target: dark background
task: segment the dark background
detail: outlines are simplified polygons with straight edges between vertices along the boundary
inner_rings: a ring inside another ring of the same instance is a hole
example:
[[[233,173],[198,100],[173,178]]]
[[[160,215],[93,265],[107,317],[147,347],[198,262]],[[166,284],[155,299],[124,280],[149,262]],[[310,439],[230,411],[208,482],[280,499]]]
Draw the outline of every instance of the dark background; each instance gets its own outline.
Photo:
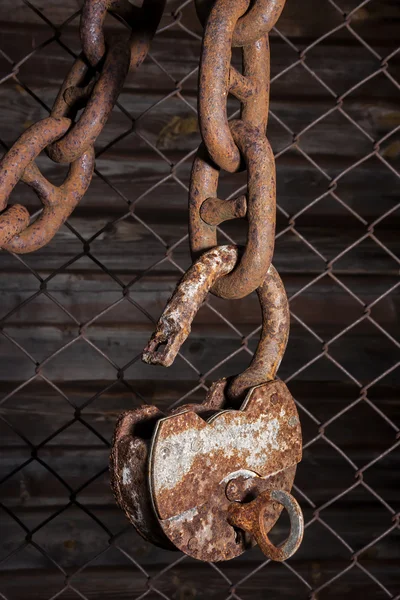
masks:
[[[110,490],[107,463],[114,423],[119,411],[152,402],[162,408],[184,401],[201,401],[211,380],[245,369],[257,342],[260,313],[255,294],[237,302],[210,297],[199,313],[181,355],[169,370],[142,364],[139,356],[173,287],[190,262],[187,235],[187,186],[192,158],[199,141],[196,112],[197,68],[201,33],[192,2],[168,2],[162,27],[140,72],[129,76],[118,104],[97,143],[97,171],[85,198],[48,247],[20,258],[0,251],[1,287],[0,297],[1,475],[0,598],[10,600],[41,599],[154,600],[295,599],[400,598],[399,493],[399,293],[400,89],[400,3],[396,0],[289,0],[271,37],[272,59],[271,114],[267,133],[277,157],[278,208],[275,262],[291,298],[292,320],[289,345],[278,375],[285,379],[298,404],[304,435],[304,459],[299,467],[294,492],[304,511],[307,525],[302,549],[285,564],[267,563],[257,548],[233,561],[213,566],[153,547],[139,538],[116,506]],[[77,0],[0,0],[0,137],[5,150],[27,126],[48,114],[59,87],[79,50]],[[33,214],[40,206],[31,189],[19,183],[10,200],[24,203]],[[61,182],[66,170],[42,155],[36,162],[53,182]],[[244,242],[245,222],[226,223],[220,241]],[[221,177],[220,198],[234,193],[245,181],[242,175]],[[287,530],[285,520],[276,527],[281,539]],[[121,26],[111,16],[106,25],[117,30]],[[238,106],[231,100],[228,113],[234,114]]]

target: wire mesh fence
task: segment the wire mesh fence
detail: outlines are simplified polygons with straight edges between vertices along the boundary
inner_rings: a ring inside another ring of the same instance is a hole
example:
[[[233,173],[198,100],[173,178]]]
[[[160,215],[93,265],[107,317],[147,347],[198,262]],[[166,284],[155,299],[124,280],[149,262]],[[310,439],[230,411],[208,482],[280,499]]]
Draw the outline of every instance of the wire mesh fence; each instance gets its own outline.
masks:
[[[201,30],[194,17],[193,1],[167,3],[167,11],[142,70],[128,83],[98,144],[95,177],[90,192],[48,248],[33,255],[2,254],[1,361],[1,418],[6,448],[1,480],[4,529],[1,560],[1,598],[218,598],[235,599],[279,597],[343,598],[366,593],[368,598],[400,598],[398,487],[396,496],[395,467],[400,445],[396,408],[400,351],[396,315],[398,296],[398,243],[392,231],[400,206],[393,201],[399,188],[399,130],[400,54],[395,39],[377,34],[374,24],[383,9],[378,0],[309,2],[299,25],[294,0],[290,0],[271,38],[272,68],[269,136],[277,159],[278,217],[275,261],[287,287],[291,304],[292,334],[280,374],[295,395],[304,431],[304,458],[294,490],[306,516],[305,540],[299,554],[280,566],[264,559],[257,549],[230,563],[203,565],[179,554],[153,549],[139,539],[109,498],[107,456],[115,417],[120,410],[154,402],[166,407],[201,399],[213,378],[238,372],[247,365],[259,335],[256,301],[251,297],[235,304],[210,297],[201,309],[192,345],[183,349],[171,371],[140,365],[140,350],[175,283],[190,263],[185,216],[190,165],[199,142],[195,93]],[[13,4],[15,22],[0,43],[3,116],[1,142],[5,151],[18,131],[50,112],[56,89],[79,50],[77,31],[80,8],[73,3],[25,2]],[[228,197],[244,190],[240,177],[226,176],[221,184]],[[228,224],[220,228],[220,241],[240,243],[244,234]],[[40,157],[40,168],[55,180],[63,170]],[[396,3],[387,2],[389,28],[396,26]],[[31,38],[19,43],[28,21]],[[201,332],[209,323],[214,330],[211,338]],[[16,188],[29,206],[30,193]],[[231,102],[231,118],[238,114]]]

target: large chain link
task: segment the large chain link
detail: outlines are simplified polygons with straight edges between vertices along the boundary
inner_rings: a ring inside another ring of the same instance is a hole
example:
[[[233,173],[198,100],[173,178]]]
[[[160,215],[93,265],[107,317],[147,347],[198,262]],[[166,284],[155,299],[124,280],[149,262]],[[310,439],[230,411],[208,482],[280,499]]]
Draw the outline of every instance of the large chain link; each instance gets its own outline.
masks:
[[[268,33],[278,19],[286,0],[257,0],[250,5],[250,0],[217,0],[210,6],[209,0],[195,0],[200,18],[205,22],[199,77],[199,120],[203,143],[198,150],[192,169],[189,206],[190,214],[189,224],[191,251],[194,258],[206,250],[217,245],[217,226],[225,220],[246,216],[248,221],[248,242],[235,269],[217,281],[212,289],[213,294],[225,298],[241,298],[255,290],[263,283],[271,263],[274,247],[276,200],[274,156],[266,136],[266,130],[269,106],[270,58]],[[220,168],[232,173],[241,169],[244,164],[247,169],[247,194],[228,201],[218,200],[217,195]],[[241,101],[241,119],[228,122],[227,100],[229,92]],[[242,46],[243,68],[242,74],[231,65],[232,45]],[[205,12],[208,7],[209,13],[206,19]]]
[[[91,182],[95,164],[94,143],[105,125],[123,86],[128,72],[136,70],[144,60],[162,15],[166,0],[145,0],[141,8],[135,7],[127,0],[85,0],[81,15],[80,30],[83,53],[76,60],[64,81],[53,106],[50,116],[33,125],[24,132],[0,162],[0,247],[16,253],[27,253],[41,248],[51,240],[82,198]],[[7,206],[9,197],[14,187],[20,180],[33,188],[43,205],[43,212],[30,226],[30,217],[26,208],[20,205]],[[68,163],[71,167],[61,187],[53,186],[40,172],[34,161],[38,154],[44,149],[54,162]],[[113,39],[106,42],[103,27],[104,20],[108,11],[117,14],[130,28],[129,40]],[[83,109],[79,119],[75,122],[78,112]]]

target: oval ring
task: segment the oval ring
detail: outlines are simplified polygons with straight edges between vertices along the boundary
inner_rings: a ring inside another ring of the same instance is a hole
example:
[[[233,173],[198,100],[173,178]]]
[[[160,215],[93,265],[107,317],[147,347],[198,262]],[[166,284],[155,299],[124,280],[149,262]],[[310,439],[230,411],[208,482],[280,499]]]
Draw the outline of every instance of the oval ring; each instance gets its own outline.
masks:
[[[54,117],[74,117],[81,106],[73,102],[71,106],[66,100],[66,92],[71,88],[79,88],[84,83],[89,91],[87,103],[79,119],[62,139],[48,146],[48,156],[56,162],[71,163],[76,160],[93,145],[104,127],[122,89],[129,66],[130,55],[128,46],[123,42],[118,42],[109,49],[99,78],[91,90],[86,76],[92,75],[91,80],[95,73],[91,74],[82,57],[78,57],[67,76],[54,103],[51,114]]]
[[[62,185],[57,187],[52,184],[43,176],[35,163],[30,163],[20,179],[35,190],[44,207],[39,217],[30,225],[2,245],[4,249],[17,254],[23,254],[35,251],[48,244],[73,211],[82,198],[90,184],[94,170],[95,162],[94,148],[90,147],[84,154],[71,164],[67,175]]]
[[[245,122],[239,120],[230,122],[230,131],[244,158],[248,171],[248,187],[247,208],[248,230],[247,243],[240,261],[233,271],[218,280],[211,290],[213,294],[223,298],[236,299],[248,295],[263,283],[272,260],[274,245],[276,210],[276,198],[275,163],[271,147],[266,137],[255,128]],[[200,215],[200,208],[205,200],[216,197],[220,169],[209,159],[204,146],[200,146],[193,164],[189,198],[189,230],[191,251],[194,259],[207,249],[217,246],[217,227],[204,222]]]

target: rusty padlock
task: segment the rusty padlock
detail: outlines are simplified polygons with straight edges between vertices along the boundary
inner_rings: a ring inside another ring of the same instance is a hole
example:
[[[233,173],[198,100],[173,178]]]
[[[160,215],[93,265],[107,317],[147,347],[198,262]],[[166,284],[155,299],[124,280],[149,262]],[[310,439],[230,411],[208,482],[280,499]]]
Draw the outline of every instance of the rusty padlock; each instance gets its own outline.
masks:
[[[289,313],[286,293],[276,270],[271,265],[264,283],[257,291],[263,314],[262,334],[255,354],[249,368],[236,377],[215,381],[203,403],[182,406],[166,415],[153,406],[145,406],[122,415],[117,423],[111,457],[112,486],[118,503],[143,537],[161,547],[180,550],[197,559],[213,562],[234,558],[257,543],[266,556],[279,562],[290,557],[300,545],[304,527],[301,509],[291,494],[297,463],[301,460],[301,431],[298,414],[292,396],[283,382],[274,378],[286,346],[289,327]],[[181,281],[158,322],[157,329],[143,353],[143,360],[151,364],[170,365],[189,334],[192,320],[215,280],[234,269],[239,253],[235,246],[219,246],[203,254],[192,266]],[[289,536],[282,546],[276,547],[267,536],[284,507],[288,511],[291,528]]]

